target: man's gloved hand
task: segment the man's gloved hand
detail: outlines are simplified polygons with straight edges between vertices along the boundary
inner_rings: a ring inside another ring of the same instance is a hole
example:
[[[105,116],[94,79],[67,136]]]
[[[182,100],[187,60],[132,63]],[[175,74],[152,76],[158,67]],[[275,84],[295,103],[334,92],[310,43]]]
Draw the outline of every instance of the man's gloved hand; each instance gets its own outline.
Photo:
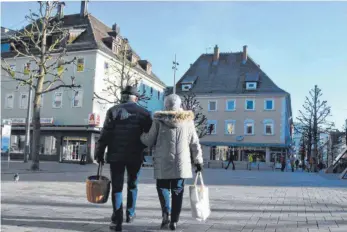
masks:
[[[196,172],[195,170],[196,174],[198,172],[202,172],[203,170],[203,164],[197,164],[195,165],[196,167]]]
[[[98,164],[104,165],[105,162],[103,156],[102,158],[100,157],[96,157],[96,160]]]

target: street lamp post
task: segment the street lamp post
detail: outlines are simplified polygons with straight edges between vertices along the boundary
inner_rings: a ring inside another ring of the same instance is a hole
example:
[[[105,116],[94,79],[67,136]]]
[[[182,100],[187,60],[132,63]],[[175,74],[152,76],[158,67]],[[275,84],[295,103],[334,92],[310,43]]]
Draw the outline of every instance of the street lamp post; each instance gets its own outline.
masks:
[[[26,129],[25,140],[25,144],[24,159],[24,163],[27,163],[28,161],[29,156],[30,152],[30,129],[32,105],[32,87],[30,84],[29,88],[28,105],[27,115],[26,120],[26,126],[25,131]]]
[[[175,60],[173,61],[173,65],[172,69],[174,70],[174,79],[173,90],[173,94],[176,94],[176,79],[175,77],[177,69],[178,71],[177,67],[179,64],[176,60],[176,53],[175,55]]]

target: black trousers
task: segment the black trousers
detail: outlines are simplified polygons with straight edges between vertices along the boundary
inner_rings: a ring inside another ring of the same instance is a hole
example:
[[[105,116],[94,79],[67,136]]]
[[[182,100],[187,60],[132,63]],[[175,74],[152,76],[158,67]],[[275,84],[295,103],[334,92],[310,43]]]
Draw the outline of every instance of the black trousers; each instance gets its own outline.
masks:
[[[135,212],[137,196],[138,188],[137,190],[138,179],[140,172],[142,161],[140,162],[111,162],[110,165],[111,176],[112,188],[112,202],[113,208],[112,221],[116,223],[123,223],[123,198],[122,194],[124,181],[125,168],[127,171],[127,215],[134,216]]]
[[[227,170],[229,168],[230,164],[231,162],[232,164],[232,169],[235,170],[235,166],[233,160],[229,160],[228,164],[226,168]]]
[[[168,213],[166,214],[171,214],[171,222],[178,222],[182,207],[183,199],[184,188],[184,184],[185,180],[183,179],[157,179],[157,190],[163,214]],[[171,192],[171,196],[170,198],[170,194]]]

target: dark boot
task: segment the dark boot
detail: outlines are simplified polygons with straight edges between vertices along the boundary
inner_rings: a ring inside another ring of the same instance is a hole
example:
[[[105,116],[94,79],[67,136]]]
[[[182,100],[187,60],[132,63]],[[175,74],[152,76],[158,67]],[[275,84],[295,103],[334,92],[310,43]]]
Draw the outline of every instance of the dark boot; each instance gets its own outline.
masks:
[[[160,229],[168,229],[169,223],[170,223],[169,214],[167,213],[163,213],[163,217]]]
[[[130,216],[128,213],[126,217],[126,222],[128,223],[132,223],[136,217],[136,215]]]
[[[171,222],[169,228],[170,226],[170,230],[176,230],[177,226],[177,223],[173,222]]]
[[[111,222],[110,227],[109,225],[110,230],[117,231],[122,231],[122,224],[120,223]]]

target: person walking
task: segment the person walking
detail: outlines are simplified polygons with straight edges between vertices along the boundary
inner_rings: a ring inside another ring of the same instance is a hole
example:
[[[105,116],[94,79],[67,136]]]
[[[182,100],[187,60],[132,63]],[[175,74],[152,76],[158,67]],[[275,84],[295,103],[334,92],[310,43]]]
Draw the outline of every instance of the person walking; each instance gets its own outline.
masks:
[[[299,161],[300,160],[296,159],[295,164],[296,166],[296,170],[298,170],[299,165]]]
[[[143,152],[145,145],[141,142],[140,137],[143,132],[148,132],[152,123],[151,115],[147,110],[137,104],[139,95],[136,87],[126,86],[121,93],[121,104],[112,107],[107,111],[105,121],[97,144],[95,157],[98,163],[104,164],[104,153],[107,146],[106,162],[110,164],[110,170],[112,186],[112,197],[113,213],[111,219],[110,230],[122,231],[123,215],[123,199],[122,195],[125,169],[127,172],[127,195],[126,218],[126,223],[131,223],[135,217],[135,211],[138,188],[137,190],[138,179],[143,160]]]
[[[281,157],[280,163],[281,161],[281,170],[283,173],[286,166],[286,160],[283,154]]]
[[[294,171],[294,170],[295,166],[294,168],[295,163],[295,159],[293,155],[292,155],[290,159],[291,169],[293,173]]]
[[[164,99],[165,111],[159,111],[154,114],[154,120],[151,128],[149,132],[142,135],[141,140],[144,144],[150,147],[155,145],[154,162],[154,177],[156,180],[156,185],[162,212],[162,217],[161,230],[168,227],[172,230],[176,230],[179,219],[182,206],[184,189],[185,179],[193,177],[192,172],[191,156],[196,168],[196,172],[202,171],[203,165],[202,151],[194,123],[194,113],[191,111],[184,111],[181,107],[181,100],[179,96],[175,94],[171,94]],[[171,213],[171,221],[169,217]],[[171,200],[170,198],[171,191]]]
[[[232,163],[232,170],[235,170],[234,160],[234,156],[231,151],[232,150],[228,149],[228,159],[229,161],[227,167],[225,169],[227,170],[229,167],[230,163]]]
[[[253,158],[252,154],[249,154],[248,157],[248,167],[249,165],[248,169],[251,170],[251,166],[253,162]]]

